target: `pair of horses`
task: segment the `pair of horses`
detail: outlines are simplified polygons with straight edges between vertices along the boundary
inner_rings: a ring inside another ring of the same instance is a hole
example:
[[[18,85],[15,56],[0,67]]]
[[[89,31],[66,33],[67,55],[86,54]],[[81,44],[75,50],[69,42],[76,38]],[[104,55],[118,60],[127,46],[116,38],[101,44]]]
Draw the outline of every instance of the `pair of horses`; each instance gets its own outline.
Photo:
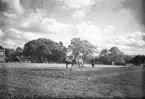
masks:
[[[67,57],[66,59],[65,57],[66,69],[67,69],[69,64],[71,64],[72,67],[76,66],[77,68],[77,65],[80,69],[80,67],[84,67],[83,63],[83,59],[80,57]]]

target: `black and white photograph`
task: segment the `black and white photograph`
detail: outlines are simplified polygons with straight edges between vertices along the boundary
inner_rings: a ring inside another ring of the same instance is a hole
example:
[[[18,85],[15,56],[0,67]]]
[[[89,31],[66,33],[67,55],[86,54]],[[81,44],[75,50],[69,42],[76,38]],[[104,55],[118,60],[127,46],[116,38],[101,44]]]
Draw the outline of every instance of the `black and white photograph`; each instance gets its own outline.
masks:
[[[141,99],[145,98],[145,0],[0,0],[0,99]]]

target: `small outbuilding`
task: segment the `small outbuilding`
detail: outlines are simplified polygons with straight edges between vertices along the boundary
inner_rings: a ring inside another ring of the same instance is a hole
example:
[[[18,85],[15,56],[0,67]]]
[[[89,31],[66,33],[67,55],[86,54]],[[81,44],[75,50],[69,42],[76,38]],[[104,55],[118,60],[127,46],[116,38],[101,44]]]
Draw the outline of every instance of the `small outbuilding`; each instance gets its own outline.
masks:
[[[5,50],[0,44],[0,62],[5,62]]]
[[[134,57],[134,58],[127,62],[127,64],[132,64],[136,66],[145,66],[145,55],[138,55]]]
[[[12,62],[16,62],[27,63],[35,63],[36,61],[37,60],[31,57],[27,56],[20,55],[22,56],[15,56],[12,60]]]

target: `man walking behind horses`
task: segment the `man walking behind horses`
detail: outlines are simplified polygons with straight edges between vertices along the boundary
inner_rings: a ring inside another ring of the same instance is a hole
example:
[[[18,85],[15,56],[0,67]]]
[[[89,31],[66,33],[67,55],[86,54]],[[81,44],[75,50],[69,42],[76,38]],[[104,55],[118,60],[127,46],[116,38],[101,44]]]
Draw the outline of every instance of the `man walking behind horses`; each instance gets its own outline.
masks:
[[[91,61],[92,69],[95,65],[95,59],[93,58],[92,57]]]

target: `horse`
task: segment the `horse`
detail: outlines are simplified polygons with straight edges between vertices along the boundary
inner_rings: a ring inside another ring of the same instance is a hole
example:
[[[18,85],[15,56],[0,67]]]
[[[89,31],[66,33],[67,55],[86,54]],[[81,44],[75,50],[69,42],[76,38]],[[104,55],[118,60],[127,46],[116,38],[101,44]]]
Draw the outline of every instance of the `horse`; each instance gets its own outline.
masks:
[[[83,63],[83,59],[80,57],[67,57],[65,60],[66,65],[66,69],[67,69],[69,64],[73,65],[72,66],[73,68],[75,64],[77,68],[77,65],[80,69],[80,67],[84,67]]]
[[[74,67],[74,65],[76,62],[74,58],[72,57],[66,57],[65,60],[66,65],[66,69],[67,69],[69,64],[73,65],[71,66]]]
[[[76,57],[75,59],[76,63],[76,67],[78,64],[79,69],[81,67],[84,67],[83,60],[81,57]]]

